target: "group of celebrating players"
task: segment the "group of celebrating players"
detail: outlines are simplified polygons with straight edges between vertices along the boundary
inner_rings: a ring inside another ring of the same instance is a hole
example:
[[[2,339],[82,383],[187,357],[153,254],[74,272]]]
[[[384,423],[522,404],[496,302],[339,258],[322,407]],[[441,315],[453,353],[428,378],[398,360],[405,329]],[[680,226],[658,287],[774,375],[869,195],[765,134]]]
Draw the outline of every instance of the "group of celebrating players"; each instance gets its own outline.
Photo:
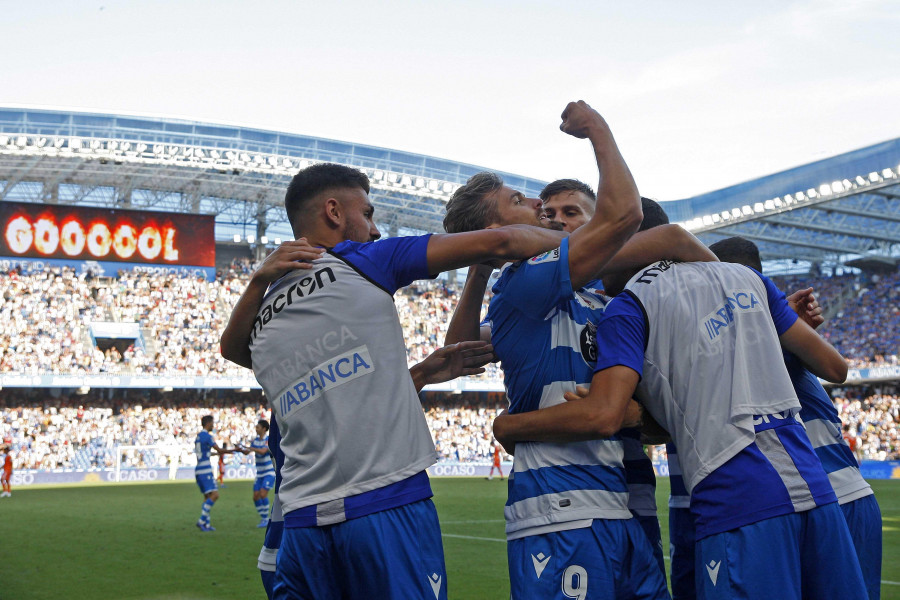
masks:
[[[417,393],[426,384],[478,372],[489,359],[500,359],[510,408],[494,422],[494,435],[514,457],[505,512],[512,598],[669,598],[656,510],[654,472],[642,444],[670,443],[672,584],[674,598],[878,598],[880,581],[881,533],[878,505],[841,436],[838,415],[816,377],[841,383],[848,369],[842,357],[813,330],[823,320],[811,288],[786,296],[763,274],[753,244],[736,238],[720,245],[717,256],[682,228],[669,224],[660,206],[641,197],[603,117],[582,101],[566,106],[560,128],[569,135],[589,140],[601,175],[597,193],[575,179],[553,182],[536,199],[528,198],[488,172],[474,176],[448,201],[444,234],[379,239],[366,176],[352,167],[319,163],[297,173],[288,188],[284,205],[296,239],[278,247],[255,271],[220,340],[223,357],[253,370],[273,408],[269,440],[275,459],[276,495],[259,564],[269,598],[448,598],[448,586],[439,523],[426,470],[437,458]],[[392,295],[413,281],[468,266],[469,276],[449,328],[445,347],[408,370],[403,336]],[[198,466],[198,482],[206,498],[199,528],[209,530],[208,512],[216,495]],[[478,315],[492,270],[501,268],[485,320]],[[201,431],[197,455],[219,449]]]

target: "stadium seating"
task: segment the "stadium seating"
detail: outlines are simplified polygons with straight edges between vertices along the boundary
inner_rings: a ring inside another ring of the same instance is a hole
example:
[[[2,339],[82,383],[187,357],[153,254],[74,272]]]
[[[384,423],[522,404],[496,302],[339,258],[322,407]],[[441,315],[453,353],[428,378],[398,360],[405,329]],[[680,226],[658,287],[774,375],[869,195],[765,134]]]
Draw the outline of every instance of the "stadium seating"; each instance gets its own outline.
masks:
[[[0,372],[27,374],[73,374],[132,373],[178,375],[236,375],[248,372],[223,360],[217,349],[220,334],[253,269],[247,261],[234,261],[215,281],[124,272],[117,278],[96,278],[57,268],[0,274]],[[180,464],[194,464],[193,443],[202,414],[214,414],[218,440],[231,445],[252,440],[255,421],[269,413],[260,393],[219,392],[214,400],[204,398],[199,391],[152,392],[96,390],[85,396],[58,396],[58,392],[10,388],[0,391],[0,439],[12,440],[17,468],[108,468],[116,462],[116,445],[177,445]],[[879,279],[850,276],[835,278],[777,278],[778,286],[787,291],[814,285],[825,309],[835,313],[821,331],[856,367],[897,364],[900,345],[900,272]],[[501,393],[457,394],[430,393],[424,410],[442,460],[488,461],[492,453],[491,421],[506,404]],[[880,460],[900,458],[897,426],[900,402],[895,384],[879,389],[852,388],[834,393],[842,417],[858,440],[862,457]],[[397,309],[408,340],[409,364],[414,364],[442,345],[459,290],[458,286],[437,280],[416,283],[396,295]],[[137,322],[143,333],[145,347],[98,349],[90,336],[91,324],[100,321]],[[137,452],[122,456],[125,466],[160,464],[161,456]],[[483,377],[500,384],[503,377],[497,365],[490,365]]]

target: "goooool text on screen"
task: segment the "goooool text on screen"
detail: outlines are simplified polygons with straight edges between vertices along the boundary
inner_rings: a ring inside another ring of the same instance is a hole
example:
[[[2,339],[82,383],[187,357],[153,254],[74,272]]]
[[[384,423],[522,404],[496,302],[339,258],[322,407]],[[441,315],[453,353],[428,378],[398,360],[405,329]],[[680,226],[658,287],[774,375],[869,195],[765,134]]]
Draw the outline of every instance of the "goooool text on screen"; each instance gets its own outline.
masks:
[[[210,215],[195,215],[129,210],[108,209],[9,202],[2,202],[0,206],[0,225],[2,232],[0,239],[0,255],[27,258],[99,261],[215,267],[214,217]]]

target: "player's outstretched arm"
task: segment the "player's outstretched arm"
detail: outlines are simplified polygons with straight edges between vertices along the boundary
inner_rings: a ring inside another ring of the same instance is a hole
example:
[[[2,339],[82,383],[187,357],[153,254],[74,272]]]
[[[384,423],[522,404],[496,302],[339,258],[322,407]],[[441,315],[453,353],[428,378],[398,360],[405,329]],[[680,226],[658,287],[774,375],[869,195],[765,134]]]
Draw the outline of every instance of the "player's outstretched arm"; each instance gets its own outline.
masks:
[[[526,225],[508,225],[506,226],[468,232],[448,234],[435,234],[430,237],[427,249],[427,259],[429,272],[434,274],[449,270],[466,267],[476,264],[497,261],[505,262],[526,259],[558,247],[567,234],[541,227]]]
[[[516,414],[503,413],[495,419],[493,427],[494,435],[506,449],[514,447],[515,443],[527,441],[561,443],[607,438],[619,431],[625,425],[632,425],[626,421],[626,413],[639,380],[639,374],[626,366],[614,366],[595,373],[590,388],[584,396],[568,391],[565,396],[567,402],[539,410]]]
[[[667,259],[682,262],[718,262],[717,257],[696,237],[681,226],[674,224],[667,224],[636,233],[628,240],[619,252],[614,255],[601,271],[601,275],[622,271],[632,271],[658,261]]]
[[[489,343],[477,341],[467,341],[445,346],[432,353],[421,362],[410,368],[410,374],[418,392],[426,385],[445,382],[464,376],[480,374],[485,371],[484,366],[493,359],[493,348]]]
[[[304,237],[297,240],[286,241],[268,255],[258,269],[253,273],[247,287],[236,304],[220,341],[220,350],[223,357],[230,361],[247,368],[251,368],[250,338],[253,328],[253,324],[270,283],[278,279],[291,270],[312,268],[311,261],[322,256],[324,249],[311,246]]]
[[[490,327],[480,327],[481,308],[490,276],[494,268],[487,265],[474,265],[469,268],[467,279],[449,324],[444,344],[453,344],[463,341],[481,340],[490,343]]]
[[[569,103],[562,115],[561,130],[568,134],[591,142],[600,174],[595,212],[587,223],[572,233],[569,242],[569,270],[573,288],[577,289],[597,278],[600,271],[638,229],[642,220],[640,196],[633,178],[617,147],[611,131],[602,116],[583,101]]]
[[[846,361],[835,348],[820,336],[802,319],[798,319],[780,337],[782,347],[797,356],[813,374],[832,383],[842,383],[846,380],[848,368]]]

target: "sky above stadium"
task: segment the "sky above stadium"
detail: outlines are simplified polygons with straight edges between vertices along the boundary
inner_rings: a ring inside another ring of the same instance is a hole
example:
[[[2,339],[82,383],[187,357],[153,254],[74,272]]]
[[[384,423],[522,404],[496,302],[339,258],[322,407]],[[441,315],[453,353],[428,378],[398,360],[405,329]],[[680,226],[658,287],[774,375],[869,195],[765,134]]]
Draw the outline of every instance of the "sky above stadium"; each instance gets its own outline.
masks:
[[[137,113],[241,124],[418,152],[543,179],[578,177],[596,187],[596,171],[588,143],[558,131],[559,115],[569,100],[585,99],[606,117],[643,194],[664,200],[687,197],[900,136],[900,46],[895,39],[900,20],[897,0],[698,1],[694,2],[532,1],[234,2],[225,0],[130,2],[3,2],[5,51],[0,59],[0,104],[76,108],[105,112]]]

